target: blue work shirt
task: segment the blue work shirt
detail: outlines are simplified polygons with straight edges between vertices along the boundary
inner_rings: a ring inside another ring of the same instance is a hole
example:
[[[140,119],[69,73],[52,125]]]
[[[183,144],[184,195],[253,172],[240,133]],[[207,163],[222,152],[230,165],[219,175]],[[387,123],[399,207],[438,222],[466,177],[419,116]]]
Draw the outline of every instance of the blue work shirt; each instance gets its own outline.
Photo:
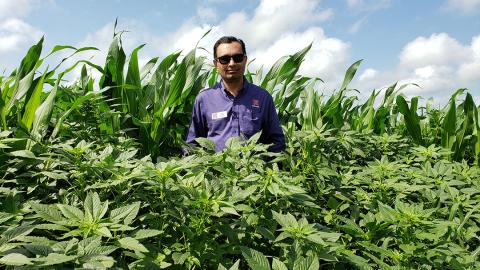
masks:
[[[257,132],[262,131],[259,142],[266,144],[273,144],[268,150],[274,152],[279,152],[285,149],[285,139],[271,95],[265,90],[255,85],[250,83],[244,78],[243,88],[236,97],[230,94],[225,88],[221,81],[211,88],[206,89],[199,93],[195,100],[192,116],[186,142],[189,144],[196,144],[195,138],[202,137],[208,138],[215,143],[217,152],[225,148],[225,144],[228,139],[236,136],[244,139],[248,139]]]

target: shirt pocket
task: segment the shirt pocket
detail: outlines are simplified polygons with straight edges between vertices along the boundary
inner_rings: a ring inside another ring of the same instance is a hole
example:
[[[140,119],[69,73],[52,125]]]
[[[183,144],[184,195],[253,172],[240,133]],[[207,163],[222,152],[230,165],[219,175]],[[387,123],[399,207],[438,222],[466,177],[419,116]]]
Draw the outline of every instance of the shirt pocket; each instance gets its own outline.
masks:
[[[261,130],[261,112],[259,108],[252,108],[245,112],[243,124],[243,131],[247,138],[249,138],[253,135]]]
[[[227,113],[227,116],[219,116],[218,118],[214,119],[213,118],[213,113],[210,113],[207,118],[207,122],[208,134],[209,137],[213,137],[222,134],[227,127],[230,121],[231,113],[232,112],[226,111],[215,112],[217,113]]]

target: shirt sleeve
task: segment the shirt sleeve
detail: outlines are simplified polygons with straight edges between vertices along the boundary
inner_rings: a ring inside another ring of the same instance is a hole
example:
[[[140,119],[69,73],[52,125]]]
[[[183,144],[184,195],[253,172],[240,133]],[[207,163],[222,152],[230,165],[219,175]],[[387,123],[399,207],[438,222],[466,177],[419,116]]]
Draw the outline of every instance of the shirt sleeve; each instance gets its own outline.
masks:
[[[266,117],[263,128],[262,134],[259,140],[261,143],[268,144],[273,144],[268,150],[272,152],[279,152],[285,150],[285,139],[284,134],[279,121],[278,115],[276,111],[273,99],[270,95],[268,95],[266,107]]]
[[[202,111],[201,100],[198,95],[194,103],[191,121],[190,122],[189,130],[187,135],[186,142],[187,144],[198,145],[195,139],[201,137],[207,137],[207,131],[208,133],[206,122],[204,117],[203,116]]]

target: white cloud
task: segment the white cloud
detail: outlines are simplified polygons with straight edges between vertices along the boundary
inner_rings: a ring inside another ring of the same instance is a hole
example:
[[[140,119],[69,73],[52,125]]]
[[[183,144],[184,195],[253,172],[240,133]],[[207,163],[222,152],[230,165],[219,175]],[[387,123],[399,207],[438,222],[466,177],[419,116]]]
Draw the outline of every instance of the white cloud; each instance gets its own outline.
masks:
[[[471,56],[467,62],[461,63],[457,71],[457,75],[460,81],[467,82],[471,81],[476,82],[475,88],[480,88],[480,35],[473,38],[470,46]]]
[[[138,53],[138,60],[140,68],[152,58],[158,56],[162,59],[165,55],[178,51],[183,51],[184,55],[191,50],[199,40],[211,27],[207,25],[203,26],[197,26],[193,20],[189,20],[182,25],[176,32],[161,36],[155,34],[144,24],[136,20],[125,20],[118,23],[116,30],[118,32],[123,30],[127,31],[122,34],[122,45],[127,58],[126,66],[128,63],[130,54],[134,48],[142,44],[147,44]],[[113,39],[113,22],[105,25],[99,29],[87,35],[82,41],[75,45],[77,47],[94,46],[101,51],[94,51],[84,52],[73,57],[63,64],[66,68],[77,60],[82,59],[86,59],[103,67],[111,43]],[[74,80],[79,79],[81,68],[79,65],[66,80]],[[93,69],[89,68],[93,73],[94,78],[98,81],[100,74]],[[56,56],[57,61],[70,53],[65,52]],[[208,53],[201,50],[196,50],[199,55]]]
[[[282,36],[274,43],[267,48],[254,51],[251,55],[251,59],[256,59],[252,64],[257,68],[261,65],[267,67],[271,67],[276,60],[283,56],[292,54],[304,48],[312,42],[312,47],[306,56],[298,73],[308,76],[319,76],[327,82],[332,83],[338,80],[338,71],[343,69],[348,58],[349,48],[348,44],[338,39],[325,37],[322,28],[311,28],[306,31],[299,33],[289,33]]]
[[[471,47],[473,51],[473,54],[476,59],[480,59],[480,35],[478,36],[477,36],[472,39],[472,43]]]
[[[206,22],[210,22],[215,20],[217,16],[216,15],[216,11],[214,8],[202,6],[198,6],[200,7],[197,7],[197,18],[198,16],[200,20]]]
[[[227,33],[231,33],[238,36],[243,37],[248,44],[253,47],[266,47],[283,34],[287,32],[295,31],[303,27],[327,20],[334,15],[332,9],[320,10],[319,1],[309,0],[288,1],[284,0],[263,0],[254,12],[253,16],[249,16],[243,12],[238,12],[230,14],[220,26]]]
[[[456,40],[445,33],[441,33],[439,34],[433,34],[429,37],[419,37],[405,46],[400,56],[400,64],[406,67],[419,67],[431,64],[436,65],[445,65],[453,63],[456,64],[467,60],[471,54],[468,50],[468,48],[462,45]]]
[[[370,68],[368,68],[360,75],[358,80],[361,82],[364,81],[372,79],[376,77],[378,73],[378,71],[374,69]]]
[[[349,8],[353,8],[357,6],[363,5],[363,1],[361,0],[347,0],[347,4]]]
[[[34,42],[37,42],[44,33],[38,29],[19,19],[15,19],[7,19],[1,22],[0,23],[0,54],[15,51],[22,50],[24,46],[29,45]]]
[[[213,27],[209,25],[198,26],[194,26],[195,24],[192,20],[182,26],[178,31],[165,37],[165,41],[169,44],[165,47],[169,53],[171,52],[180,50],[186,53],[193,49],[202,36],[210,29]],[[212,33],[206,40],[211,40],[213,37]],[[211,30],[214,32],[219,30]],[[209,42],[208,44],[214,44]]]
[[[473,81],[477,80],[476,89],[480,89],[480,60],[479,62],[478,60],[473,62],[462,64],[459,68],[457,72],[457,74],[458,78],[462,81]]]
[[[446,2],[446,7],[451,10],[455,11],[459,11],[465,13],[474,13],[480,11],[480,0],[448,0],[447,4]]]
[[[349,32],[352,33],[357,33],[360,29],[366,22],[367,21],[367,17],[366,16],[358,20],[349,28]]]
[[[372,12],[387,8],[391,5],[392,0],[347,0],[347,6],[351,9],[356,10],[360,12]]]
[[[200,42],[199,46],[206,48],[207,52],[203,50],[197,50],[198,54],[212,58],[211,52],[214,42],[223,35],[235,35],[245,40],[249,59],[257,58],[253,65],[263,64],[266,68],[282,56],[294,53],[308,45],[313,41],[313,46],[302,65],[301,74],[313,76],[319,76],[326,81],[335,81],[335,85],[338,89],[339,74],[343,77],[343,73],[346,68],[350,46],[341,40],[325,36],[322,28],[311,26],[328,18],[333,15],[332,10],[322,10],[317,0],[281,1],[263,0],[251,15],[244,12],[235,12],[227,15],[225,20],[216,25],[201,23],[205,21],[203,15],[211,11],[197,11],[196,17],[188,19],[174,32],[161,36],[156,36],[143,25],[133,22],[126,22],[123,27],[120,26],[116,29],[126,29],[130,31],[123,36],[125,52],[128,54],[134,46],[143,43],[148,43],[140,52],[139,56],[145,63],[150,55],[164,56],[168,53],[181,50],[185,53],[192,49],[202,36],[211,28],[211,33]],[[92,61],[102,65],[105,59],[108,47],[111,41],[113,25],[109,23],[97,31],[88,35],[78,46],[91,46],[92,44],[102,50],[101,54],[96,52]]]
[[[224,35],[233,35],[245,39],[249,60],[256,59],[252,64],[254,69],[264,66],[269,68],[277,59],[283,56],[292,54],[304,48],[313,42],[312,48],[306,56],[300,71],[303,75],[319,77],[330,83],[337,84],[339,71],[342,77],[349,54],[350,45],[339,39],[328,37],[324,34],[323,29],[315,25],[333,16],[333,11],[329,9],[322,9],[319,5],[320,1],[306,0],[292,1],[262,0],[251,16],[244,12],[236,12],[229,14],[223,22],[214,26],[207,25],[194,27],[195,21],[189,21],[167,40],[172,40],[175,47],[178,48],[187,44],[194,44],[208,28],[212,27],[212,32],[201,42],[201,46],[206,46],[209,51],[217,38]]]
[[[21,43],[23,38],[21,35],[16,34],[12,34],[6,36],[0,37],[0,52],[6,52],[11,50],[17,47],[17,44]]]
[[[0,0],[0,65],[4,70],[13,70],[17,64],[18,60],[22,58],[29,47],[38,42],[41,36],[45,33],[40,29],[27,23],[25,17],[41,6],[50,7],[56,4],[53,0],[44,1],[38,0],[18,0],[14,1],[10,0]]]
[[[415,69],[414,72],[416,76],[423,79],[428,79],[435,75],[435,70],[433,66],[429,65],[424,67]]]
[[[359,89],[371,89],[385,87],[396,81],[400,84],[411,83],[418,84],[421,88],[410,86],[404,89],[404,93],[410,96],[434,97],[438,103],[445,103],[454,90],[461,88],[468,88],[471,94],[479,100],[480,96],[477,89],[480,87],[480,35],[473,38],[470,44],[462,44],[447,34],[443,33],[433,34],[429,37],[419,37],[413,40],[404,46],[399,56],[399,62],[397,66],[390,70],[385,70],[377,72],[374,77],[365,79],[366,70],[355,83]]]
[[[50,8],[56,5],[55,0],[0,0],[0,18],[19,18],[24,17],[30,14],[34,10],[43,6]]]
[[[127,31],[122,34],[122,45],[124,50],[128,57],[132,50],[136,47],[142,44],[147,44],[139,52],[138,56],[142,61],[146,62],[155,56],[163,57],[173,52],[182,50],[185,53],[191,50],[202,36],[210,29],[210,25],[200,26],[196,25],[195,21],[190,20],[184,23],[176,32],[161,36],[156,35],[144,24],[136,20],[127,20],[118,22],[116,32],[124,30]],[[109,47],[113,39],[113,23],[108,23],[99,29],[87,35],[80,43],[75,46],[79,47],[88,46],[96,46],[100,51],[91,52],[92,56],[92,62],[99,64],[104,64]]]
[[[205,2],[210,3],[216,4],[221,3],[225,3],[231,1],[229,0],[205,0]]]
[[[311,25],[325,20],[332,16],[332,9],[321,10],[319,6],[319,1],[308,0],[290,1],[281,0],[283,1],[262,0],[251,16],[245,12],[235,12],[228,14],[222,22],[216,25],[206,24],[202,24],[202,18],[192,18],[188,20],[176,31],[161,38],[159,42],[163,45],[165,49],[170,51],[177,50],[182,50],[186,51],[192,49],[196,43],[208,29],[212,29],[211,33],[201,41],[200,46],[204,47],[211,53],[214,42],[220,37],[224,35],[233,35],[242,38],[246,43],[248,56],[252,56],[252,53],[258,50],[264,51],[280,39],[289,35],[296,35],[307,32],[309,28],[312,29]],[[314,38],[310,38],[310,40],[294,40],[297,45],[291,46],[299,49],[308,45]],[[282,56],[294,51],[290,47],[289,50],[285,50],[278,56]],[[320,38],[324,39],[323,31]],[[304,31],[299,32],[300,28]],[[275,60],[274,56],[270,57]]]
[[[8,0],[0,0],[0,18],[7,17],[22,17],[27,15],[32,9],[32,3],[34,1],[28,0],[14,0],[16,1]]]
[[[337,38],[327,36],[318,25],[332,14],[330,10],[321,9],[318,1],[309,0],[291,1],[277,1],[263,0],[251,15],[244,12],[235,12],[227,15],[219,24],[207,24],[203,15],[210,12],[197,10],[197,15],[184,22],[182,26],[173,32],[162,36],[157,36],[144,25],[133,21],[126,22],[124,27],[117,28],[131,30],[123,36],[125,50],[127,54],[136,46],[142,43],[148,43],[139,53],[140,63],[145,63],[152,56],[163,56],[174,51],[183,50],[185,53],[194,47],[203,34],[211,28],[211,33],[200,42],[200,47],[205,47],[208,52],[201,50],[196,51],[211,58],[211,48],[218,37],[225,35],[235,35],[245,40],[250,61],[255,58],[252,70],[262,65],[269,68],[279,57],[295,53],[313,42],[313,46],[307,55],[300,71],[301,75],[320,77],[327,83],[320,86],[328,90],[338,89],[348,65],[353,62],[350,57],[350,44]],[[434,96],[444,100],[459,86],[477,90],[480,80],[480,35],[472,39],[471,44],[463,44],[444,33],[437,33],[427,37],[419,37],[406,44],[399,53],[399,61],[396,67],[389,69],[379,69],[366,66],[364,71],[358,74],[351,87],[364,91],[360,95],[368,96],[371,90],[386,87],[397,81],[401,84],[406,83],[418,83],[422,88],[408,87],[403,91],[408,95]],[[87,36],[81,45],[86,46],[94,45],[103,50],[100,56],[96,56],[94,60],[103,65],[106,53],[112,37],[113,25],[110,24]],[[385,5],[388,1],[378,1]],[[357,1],[360,5],[365,1]]]

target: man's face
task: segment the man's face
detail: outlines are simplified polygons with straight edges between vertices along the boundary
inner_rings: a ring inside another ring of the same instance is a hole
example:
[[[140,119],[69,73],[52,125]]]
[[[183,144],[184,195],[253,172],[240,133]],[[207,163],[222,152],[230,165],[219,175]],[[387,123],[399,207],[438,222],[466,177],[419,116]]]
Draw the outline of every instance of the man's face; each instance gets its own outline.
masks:
[[[225,43],[221,44],[217,47],[216,54],[217,58],[213,62],[218,72],[224,81],[231,82],[237,81],[242,79],[245,69],[247,58],[244,54],[242,61],[238,62],[235,62],[241,59],[240,55],[243,55],[241,44],[238,42],[232,42],[230,43]]]

